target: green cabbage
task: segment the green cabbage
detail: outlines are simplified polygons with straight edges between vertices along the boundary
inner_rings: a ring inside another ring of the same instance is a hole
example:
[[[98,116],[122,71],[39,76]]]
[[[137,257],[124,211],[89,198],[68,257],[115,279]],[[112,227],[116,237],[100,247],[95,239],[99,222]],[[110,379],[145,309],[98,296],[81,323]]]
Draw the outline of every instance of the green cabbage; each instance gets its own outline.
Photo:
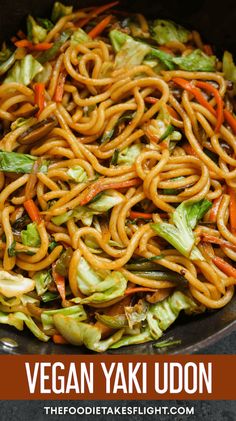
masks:
[[[71,36],[72,35],[72,31],[70,29],[66,29],[68,30],[63,31],[55,41],[50,49],[47,50],[42,52],[38,57],[37,55],[37,59],[39,63],[44,64],[54,59],[59,53],[61,48],[65,43]]]
[[[168,20],[156,19],[153,23],[152,27],[153,37],[157,42],[158,44],[163,45],[169,42],[174,41],[178,41],[184,43],[186,43],[188,40],[190,32],[186,29],[180,25]]]
[[[187,257],[193,260],[203,260],[203,257],[198,249],[195,245],[195,239],[194,235],[193,230],[198,222],[210,208],[213,205],[208,200],[204,199],[194,202],[192,201],[182,202],[176,209],[173,214],[171,223],[167,223],[163,222],[154,224],[151,224],[151,226],[159,236],[163,238],[168,242],[182,254]]]
[[[37,24],[37,23],[34,18],[30,15],[27,18],[27,38],[35,44],[43,42],[46,39],[47,35],[47,30],[43,27]]]
[[[63,4],[60,2],[55,2],[53,6],[51,17],[52,22],[56,23],[61,17],[66,16],[72,13],[73,11],[73,6],[67,6]]]
[[[0,323],[2,324],[6,324],[12,326],[13,326],[19,330],[23,330],[23,325],[24,327],[23,320],[17,316],[18,313],[7,313],[0,311]]]
[[[82,305],[75,305],[73,306],[59,309],[55,310],[46,310],[42,312],[41,317],[42,324],[44,329],[49,329],[53,327],[54,325],[54,316],[60,314],[58,315],[63,315],[69,317],[74,317],[77,322],[79,322],[83,321],[87,319],[87,315]]]
[[[43,67],[32,55],[28,54],[22,60],[18,60],[14,65],[9,71],[8,74],[3,83],[19,83],[28,86],[30,83],[38,73],[42,72],[43,68]]]
[[[123,201],[124,199],[120,193],[119,193],[115,190],[110,189],[110,190],[105,191],[99,198],[92,203],[88,205],[89,209],[91,209],[99,213],[107,212],[110,209]]]
[[[196,313],[200,311],[199,307],[194,300],[186,295],[179,291],[175,291],[174,293],[164,300],[150,306],[147,316],[147,320],[151,335],[154,339],[158,339],[162,334],[177,318],[181,310],[184,310],[188,312],[188,314]]]
[[[33,166],[38,158],[34,156],[26,154],[14,152],[10,152],[2,151],[0,149],[0,171],[6,172],[19,173],[31,173]],[[39,172],[43,172],[43,173],[47,172],[48,164],[45,160],[41,166],[39,170]]]
[[[71,168],[67,171],[67,174],[70,178],[78,183],[80,183],[86,181],[88,177],[86,172],[82,167],[78,165],[78,166]]]
[[[36,223],[34,222],[29,224],[28,223],[26,230],[22,230],[21,233],[21,239],[23,244],[27,246],[35,247],[39,247],[41,243],[40,235],[39,235]]]
[[[234,94],[236,94],[236,66],[234,62],[233,57],[231,53],[227,51],[225,51],[223,57],[223,69],[224,77],[228,80],[234,83]]]
[[[2,270],[0,270],[0,293],[9,298],[13,297],[17,297],[27,293],[33,290],[35,286],[35,281],[31,279],[25,277],[19,274],[14,274],[14,275],[6,271]]]
[[[136,41],[131,38],[128,38],[119,51],[116,55],[115,60],[115,67],[118,68],[126,67],[129,68],[140,65],[143,61],[145,56],[151,51],[151,47],[146,44],[139,42]]]
[[[112,349],[116,349],[125,346],[139,344],[148,342],[154,339],[152,337],[148,328],[144,328],[139,334],[133,335],[126,335],[122,336],[122,338],[114,343],[114,344],[109,347]]]
[[[78,28],[73,34],[71,37],[71,45],[83,44],[84,43],[91,41],[91,39],[89,35],[81,28]]]
[[[211,57],[207,55],[199,49],[196,49],[187,55],[179,57],[174,57],[173,60],[174,63],[177,64],[180,69],[190,71],[201,71],[212,72],[216,71],[216,57],[212,55]]]
[[[125,277],[118,271],[101,270],[94,270],[82,256],[78,264],[77,274],[77,282],[79,290],[88,297],[82,299],[78,298],[73,299],[74,302],[79,302],[83,304],[105,302],[112,300],[119,297],[123,296],[127,286],[127,281]]]
[[[51,338],[43,333],[39,328],[30,316],[28,316],[22,312],[7,313],[1,312],[0,313],[0,323],[5,324],[7,324],[13,326],[19,330],[23,330],[24,322],[28,328],[34,335],[36,337],[40,340],[44,342],[46,342]]]
[[[52,279],[51,275],[49,271],[44,270],[42,271],[36,272],[34,276],[33,277],[34,282],[35,280],[35,285],[37,293],[40,296],[44,294],[47,290],[49,285],[52,281]]]
[[[135,144],[128,147],[118,153],[117,164],[122,165],[133,165],[140,154],[142,147],[142,145],[140,144]]]
[[[6,48],[1,50],[0,53],[0,76],[7,72],[11,67],[14,63],[16,59],[16,52],[12,52],[10,49]]]
[[[158,64],[160,61],[166,68],[170,69],[170,70],[174,68],[174,65],[172,59],[173,59],[172,55],[169,54],[165,52],[152,47],[142,42],[136,41],[130,36],[123,32],[122,32],[115,29],[111,31],[110,31],[109,35],[113,48],[116,53],[120,53],[119,52],[125,44],[129,41],[129,45],[131,49],[131,42],[131,41],[140,44],[140,52],[144,53],[144,50],[143,45],[144,45],[149,48],[149,50],[145,56],[143,58],[145,57],[145,59],[158,60]],[[135,52],[134,51],[130,51],[129,55],[130,54]],[[132,44],[134,46],[137,44]],[[146,50],[147,52],[147,47]]]
[[[55,327],[66,340],[70,343],[74,345],[85,345],[89,349],[98,352],[104,352],[122,337],[123,333],[123,329],[120,330],[106,340],[101,340],[101,331],[96,327],[86,323],[77,322],[74,318],[60,314],[58,314],[53,317]]]
[[[191,298],[185,294],[180,291],[175,291],[174,293],[161,302],[154,304],[150,305],[145,313],[145,320],[143,328],[139,334],[135,335],[125,335],[118,341],[109,348],[113,349],[128,345],[137,344],[159,339],[162,335],[165,330],[176,320],[179,315],[180,311],[183,310],[188,314],[200,313],[205,310],[203,306],[198,306],[196,302]]]
[[[43,67],[43,68],[42,72],[41,72],[35,76],[34,80],[38,83],[42,83],[46,84],[50,79],[52,72],[52,66],[48,61]]]

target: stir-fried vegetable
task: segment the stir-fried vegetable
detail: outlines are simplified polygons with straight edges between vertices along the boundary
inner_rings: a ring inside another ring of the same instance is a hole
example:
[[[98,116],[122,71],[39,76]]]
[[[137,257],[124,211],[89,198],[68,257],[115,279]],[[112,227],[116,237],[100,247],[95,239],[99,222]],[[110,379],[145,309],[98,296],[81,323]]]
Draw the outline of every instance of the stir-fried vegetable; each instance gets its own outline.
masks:
[[[55,315],[58,315],[69,316],[69,318],[72,318],[78,322],[82,321],[87,320],[87,315],[82,305],[74,305],[69,307],[53,310],[47,310],[43,311],[41,315],[41,319],[43,326],[45,330],[52,328],[54,325],[54,319]]]
[[[7,76],[4,81],[4,83],[11,83],[13,82],[20,83],[27,86],[33,80],[35,76],[43,70],[43,68],[39,62],[32,55],[28,54],[22,60],[18,60],[14,65],[9,71]]]
[[[124,44],[122,46],[119,51],[116,55],[115,62],[115,67],[119,69],[120,68],[124,67],[131,68],[134,66],[140,65],[143,61],[145,57],[151,50],[150,46],[146,44],[139,42],[136,41],[131,38],[128,38]]]
[[[78,44],[82,44],[91,41],[91,37],[81,28],[79,28],[72,34],[71,39],[71,45],[76,46]]]
[[[93,39],[100,35],[106,28],[109,24],[112,18],[112,15],[110,15],[106,17],[93,28],[91,30],[88,34],[90,37],[91,38]]]
[[[36,105],[38,106],[39,110],[38,114],[39,114],[43,111],[45,104],[45,87],[44,83],[36,83],[34,86],[35,96],[34,100]]]
[[[236,66],[234,62],[233,57],[231,53],[227,51],[225,51],[223,57],[223,72],[226,79],[232,82],[233,82],[234,89],[234,93],[236,93]]]
[[[78,166],[71,168],[67,171],[68,176],[74,181],[77,181],[75,182],[80,183],[86,181],[88,177],[86,172],[82,167],[78,165]]]
[[[60,2],[55,2],[53,6],[51,17],[52,22],[57,22],[61,17],[66,16],[72,13],[73,11],[73,6],[67,6]]]
[[[73,254],[73,251],[71,247],[69,247],[61,254],[55,265],[55,270],[59,275],[64,276],[64,277],[68,275],[69,264]]]
[[[12,52],[10,49],[6,48],[0,52],[0,76],[7,72],[12,66],[14,63],[16,59],[16,52]]]
[[[217,69],[215,69],[216,61],[216,57],[214,56],[209,56],[205,54],[201,50],[197,49],[186,55],[179,57],[174,57],[173,60],[174,63],[177,64],[180,69],[190,71],[198,71],[213,72]]]
[[[170,123],[171,120],[170,115],[166,107],[164,106],[163,106],[158,114],[157,118],[155,120],[153,119],[149,121],[146,125],[145,133],[150,139],[152,141],[156,143],[163,141],[163,140],[176,142],[180,140],[181,140],[182,136],[181,132],[174,130],[174,128]]]
[[[8,272],[4,270],[0,270],[0,293],[4,295],[6,297],[17,297],[23,294],[25,294],[33,290],[35,286],[35,282],[31,279],[25,277],[19,274],[11,274]]]
[[[134,164],[141,151],[142,147],[142,145],[140,144],[135,144],[131,146],[127,148],[126,148],[118,153],[117,162],[118,165],[130,165]]]
[[[36,272],[34,276],[33,277],[34,282],[35,280],[35,284],[36,290],[38,295],[41,296],[47,291],[48,287],[51,283],[52,282],[52,278],[50,272],[46,270],[44,270],[42,271]]]
[[[236,68],[232,55],[226,51],[221,64],[213,54],[214,48],[205,44],[198,33],[164,19],[148,20],[139,13],[124,13],[119,10],[109,11],[120,2],[116,1],[96,7],[87,7],[73,14],[73,6],[54,2],[51,19],[28,16],[25,31],[19,30],[11,40],[12,49],[4,42],[0,55],[1,100],[0,123],[1,148],[0,153],[1,227],[0,322],[22,330],[26,325],[39,340],[86,347],[95,352],[158,340],[183,311],[188,315],[211,309],[223,307],[232,297],[236,274],[233,262],[236,248],[233,237],[236,232],[236,196],[234,184],[234,153],[233,136],[236,132],[235,100]],[[165,341],[159,346],[168,346]]]
[[[94,303],[100,303],[110,301],[115,298],[123,296],[127,285],[127,282],[125,278],[120,272],[116,271],[94,271],[83,257],[82,259],[81,257],[77,271],[77,282],[79,290],[88,297],[81,299],[76,298],[72,301],[78,301],[83,304]]]
[[[114,50],[117,54],[128,41],[130,46],[132,45],[139,49],[139,65],[141,56],[146,57],[146,59],[157,59],[166,66],[170,70],[174,68],[174,65],[172,61],[173,57],[169,54],[165,52],[152,47],[142,42],[138,42],[134,41],[132,37],[123,32],[122,32],[115,29],[109,32],[109,36]],[[134,53],[133,51],[129,51],[125,49],[126,53],[123,58],[127,57],[128,53],[131,57],[132,55],[132,60],[135,60]],[[146,55],[143,54],[146,50]],[[144,46],[147,48],[145,50]],[[147,49],[148,46],[148,51]]]
[[[31,15],[30,14],[27,18],[27,29],[28,39],[34,43],[35,44],[39,43],[44,41],[47,35],[47,30],[43,27],[39,25]]]
[[[19,173],[31,173],[33,166],[35,162],[38,158],[34,156],[31,155],[14,152],[10,152],[0,151],[0,171],[6,172]],[[45,160],[40,167],[39,172],[43,172],[43,173],[47,172],[48,164]]]
[[[198,249],[195,245],[195,240],[193,230],[198,222],[211,207],[211,202],[205,199],[195,202],[184,202],[179,205],[174,212],[172,216],[171,223],[167,223],[163,222],[155,224],[152,224],[152,228],[154,229],[156,233],[167,241],[182,254],[192,260],[203,260],[203,257]]]
[[[61,334],[70,344],[77,345],[84,345],[91,350],[98,352],[104,352],[121,338],[123,334],[123,329],[117,331],[116,333],[105,340],[101,340],[102,335],[100,329],[87,323],[76,322],[78,321],[76,319],[69,316],[65,316],[62,314],[58,314],[53,317],[54,321],[54,325]]]
[[[28,224],[26,230],[22,230],[21,233],[21,239],[23,244],[27,246],[38,247],[39,247],[41,243],[40,236],[38,232],[37,226],[35,222]]]
[[[60,49],[63,45],[70,37],[72,33],[70,30],[65,30],[67,31],[62,32],[58,38],[54,43],[52,47],[46,51],[45,51],[37,57],[37,61],[42,64],[43,64],[54,59],[57,55],[59,53]]]
[[[86,206],[78,206],[73,210],[67,212],[57,216],[52,217],[52,222],[57,225],[61,225],[63,224],[72,218],[82,221],[84,225],[89,226],[91,225],[93,220],[93,216],[102,213],[106,212],[110,209],[124,200],[123,196],[114,190],[111,189],[101,194],[101,196]]]
[[[153,22],[152,27],[152,33],[153,37],[157,42],[158,44],[163,45],[169,43],[167,42],[178,41],[183,43],[187,43],[190,33],[189,31],[180,25],[168,20],[167,20],[158,19]]]
[[[202,311],[193,299],[179,291],[175,291],[174,293],[163,301],[156,304],[150,306],[147,316],[147,320],[151,335],[154,339],[158,339],[162,334],[177,318],[181,310],[185,310],[186,314],[190,314]]]
[[[197,305],[193,299],[179,291],[175,291],[172,295],[161,302],[151,305],[147,308],[145,305],[143,308],[143,314],[139,312],[138,323],[141,320],[146,320],[144,327],[140,329],[140,333],[135,335],[124,334],[121,339],[109,348],[119,348],[122,346],[126,346],[155,340],[160,338],[165,330],[176,320],[181,310],[184,310],[188,314],[201,312],[205,309]]]
[[[37,223],[38,225],[42,220],[39,209],[38,208],[34,201],[31,199],[29,199],[24,202],[24,207],[29,216],[32,221]]]

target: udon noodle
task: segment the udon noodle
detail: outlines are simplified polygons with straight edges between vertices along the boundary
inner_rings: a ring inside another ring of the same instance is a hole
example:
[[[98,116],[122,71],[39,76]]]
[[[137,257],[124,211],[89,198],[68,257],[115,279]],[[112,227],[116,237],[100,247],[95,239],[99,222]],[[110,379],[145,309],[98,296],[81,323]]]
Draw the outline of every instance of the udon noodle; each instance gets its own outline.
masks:
[[[158,339],[183,309],[190,314],[223,307],[232,299],[236,280],[236,153],[233,84],[228,75],[226,59],[233,62],[230,53],[225,53],[223,63],[215,58],[210,46],[204,44],[198,33],[161,20],[150,22],[141,14],[130,14],[111,9],[112,5],[75,11],[56,2],[54,8],[59,14],[46,29],[46,19],[28,18],[28,33],[19,32],[12,40],[15,46],[13,64],[1,73],[0,104],[1,137],[0,144],[0,251],[1,257],[0,284],[0,322],[23,329],[23,323],[41,340],[82,345],[99,352],[124,345],[135,344]],[[1,54],[6,55],[8,50],[5,45]]]

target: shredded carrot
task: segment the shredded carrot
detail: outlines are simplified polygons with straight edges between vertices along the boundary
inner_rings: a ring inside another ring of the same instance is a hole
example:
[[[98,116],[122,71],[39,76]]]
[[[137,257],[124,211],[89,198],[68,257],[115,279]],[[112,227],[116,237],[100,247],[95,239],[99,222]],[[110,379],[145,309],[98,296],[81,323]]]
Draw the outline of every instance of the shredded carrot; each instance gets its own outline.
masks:
[[[189,143],[186,143],[182,146],[184,150],[188,155],[197,156],[196,152],[195,151]]]
[[[39,51],[44,51],[50,49],[53,45],[53,43],[49,43],[45,42],[44,43],[40,43],[33,45],[32,50]]]
[[[212,208],[211,209],[209,219],[210,222],[216,222],[217,218],[217,216],[220,204],[222,197],[221,195],[220,197],[219,197],[215,199],[214,199]]]
[[[57,287],[59,293],[63,301],[65,301],[66,297],[65,290],[65,277],[57,273],[55,267],[56,269],[56,263],[53,263],[52,268],[52,273],[53,279]]]
[[[19,40],[15,42],[15,45],[16,47],[25,48],[25,47],[28,48],[33,45],[29,40],[25,39],[23,40]]]
[[[32,199],[31,199],[24,201],[24,207],[32,221],[37,223],[38,225],[42,220],[39,209],[38,208]]]
[[[215,133],[218,133],[222,125],[224,120],[223,105],[223,101],[220,95],[218,90],[212,85],[209,83],[201,81],[197,81],[196,84],[197,87],[201,88],[214,95],[216,102],[217,106],[216,115],[217,121],[215,129]]]
[[[203,95],[200,89],[195,86],[190,82],[182,78],[176,77],[177,78],[173,78],[173,80],[176,84],[180,86],[184,89],[191,93],[198,101],[198,102],[214,115],[216,114],[216,113],[213,107],[208,102]]]
[[[221,246],[223,246],[233,250],[236,250],[236,245],[233,244],[223,239],[216,237],[212,235],[209,235],[205,233],[203,233],[202,236],[202,240],[205,242],[207,242],[220,245]]]
[[[236,117],[226,109],[224,109],[224,115],[225,119],[229,125],[232,129],[234,134],[236,134]]]
[[[158,100],[158,98],[150,96],[146,96],[148,97],[145,97],[144,101],[151,104],[156,104]]]
[[[42,43],[34,44],[30,41],[26,39],[21,39],[23,40],[16,41],[15,44],[17,47],[26,48],[27,48],[33,51],[44,51],[49,49],[52,47],[53,43],[48,43],[46,42]]]
[[[108,25],[110,22],[112,18],[112,15],[110,15],[106,17],[93,28],[88,34],[92,39],[93,39],[100,35],[103,31]]]
[[[156,289],[149,288],[143,287],[137,287],[135,288],[129,288],[125,291],[125,295],[133,294],[139,292],[155,292],[158,290]]]
[[[53,342],[56,344],[68,344],[68,342],[64,339],[62,335],[58,334],[54,334],[52,337]]]
[[[210,56],[213,55],[213,51],[211,45],[207,44],[206,43],[203,47],[203,51],[208,55]]]
[[[98,181],[88,188],[88,190],[86,196],[81,200],[80,204],[81,206],[85,205],[91,201],[97,194],[103,191],[110,189],[122,189],[127,187],[131,187],[140,184],[141,180],[139,178],[135,178],[130,180],[119,182],[111,182],[106,184]]]
[[[137,219],[135,218],[144,219],[152,219],[152,214],[150,213],[145,213],[133,211],[130,211],[130,213],[129,218],[132,219]]]
[[[114,6],[118,5],[119,3],[119,1],[115,1],[101,6],[93,9],[91,13],[89,16],[79,21],[79,25],[81,28],[85,26],[93,17],[96,17]]]
[[[38,117],[44,108],[45,104],[45,87],[44,83],[36,83],[34,86],[34,91],[35,95],[34,96],[34,100],[35,104],[39,107],[39,110],[37,114]]]
[[[64,87],[67,74],[67,72],[65,71],[61,71],[63,72],[60,72],[57,83],[57,85],[54,97],[55,102],[59,103],[60,102],[62,101],[64,91]]]
[[[232,234],[236,234],[236,191],[234,188],[230,187],[229,186],[228,190],[230,197],[229,209],[230,225],[231,232]]]
[[[217,256],[214,256],[212,259],[213,263],[228,276],[236,278],[236,269],[231,265],[223,259]]]

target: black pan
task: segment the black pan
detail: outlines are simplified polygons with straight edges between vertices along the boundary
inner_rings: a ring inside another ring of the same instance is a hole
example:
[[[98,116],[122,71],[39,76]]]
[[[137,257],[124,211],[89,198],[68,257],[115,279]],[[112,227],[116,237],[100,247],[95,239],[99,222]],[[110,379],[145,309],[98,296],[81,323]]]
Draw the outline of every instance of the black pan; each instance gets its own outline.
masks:
[[[219,56],[225,48],[236,54],[235,28],[236,20],[236,9],[235,0],[224,0],[223,5],[213,0],[183,0],[179,1],[173,0],[120,0],[121,7],[129,11],[141,12],[152,18],[156,17],[169,18],[190,28],[197,29],[206,41],[214,45]],[[227,306],[220,310],[210,312],[197,317],[180,317],[162,338],[167,339],[181,340],[179,344],[168,349],[164,348],[154,348],[152,343],[121,348],[116,351],[108,351],[108,353],[131,354],[180,353],[192,353],[218,340],[228,333],[236,329],[236,301],[234,298]],[[0,16],[0,41],[9,38],[18,29],[24,25],[25,16],[30,13],[36,16],[48,16],[54,0],[12,0],[8,1],[0,0],[1,11]],[[0,329],[0,338],[6,337],[14,339],[19,346],[11,350],[0,346],[0,352],[10,352],[18,354],[61,354],[65,353],[70,354],[80,353],[87,354],[92,352],[83,348],[55,345],[51,342],[46,344],[42,343],[26,332],[19,332],[3,325]],[[80,7],[102,4],[106,1],[98,0],[63,0],[63,3],[71,4]]]

